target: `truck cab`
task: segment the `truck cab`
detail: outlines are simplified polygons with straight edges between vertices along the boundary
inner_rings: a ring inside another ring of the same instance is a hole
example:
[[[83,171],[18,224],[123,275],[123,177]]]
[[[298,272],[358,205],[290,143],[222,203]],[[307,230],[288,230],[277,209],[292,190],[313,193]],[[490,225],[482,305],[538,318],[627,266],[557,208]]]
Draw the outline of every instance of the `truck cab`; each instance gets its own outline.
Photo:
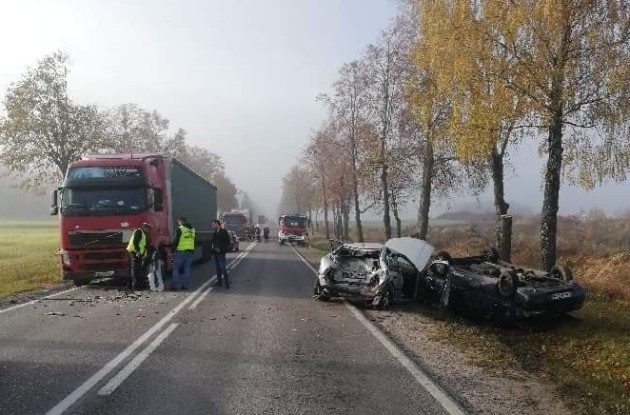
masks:
[[[74,280],[78,286],[94,278],[107,277],[125,278],[129,276],[129,261],[126,246],[134,230],[146,222],[153,226],[149,236],[152,246],[167,245],[172,226],[166,213],[165,204],[169,203],[164,187],[166,180],[163,160],[159,157],[145,158],[118,158],[97,156],[74,162],[69,168],[63,185],[54,194],[53,213],[60,213],[60,242],[59,261],[63,278]]]
[[[279,217],[278,224],[278,238],[280,245],[282,245],[287,242],[300,244],[301,245],[308,245],[308,234],[307,229],[309,221],[306,216],[297,214],[284,214]]]

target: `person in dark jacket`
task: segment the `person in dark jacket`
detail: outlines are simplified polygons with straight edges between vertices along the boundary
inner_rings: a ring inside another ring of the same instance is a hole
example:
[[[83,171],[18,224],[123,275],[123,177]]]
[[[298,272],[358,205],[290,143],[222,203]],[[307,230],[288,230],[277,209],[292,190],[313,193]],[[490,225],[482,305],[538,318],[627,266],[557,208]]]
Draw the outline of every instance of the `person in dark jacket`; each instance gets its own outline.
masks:
[[[230,237],[227,230],[223,229],[219,220],[213,220],[212,223],[213,234],[212,243],[215,267],[217,278],[216,286],[223,286],[223,281],[225,281],[226,288],[230,288],[229,274],[228,274],[226,266],[226,254],[229,250],[231,244]]]
[[[195,249],[195,230],[187,221],[183,216],[178,219],[179,228],[178,226],[173,243],[173,276],[171,286],[171,290],[176,290],[180,288],[180,275],[183,269],[183,276],[181,284],[181,288],[184,290],[188,289],[191,276],[191,267]]]

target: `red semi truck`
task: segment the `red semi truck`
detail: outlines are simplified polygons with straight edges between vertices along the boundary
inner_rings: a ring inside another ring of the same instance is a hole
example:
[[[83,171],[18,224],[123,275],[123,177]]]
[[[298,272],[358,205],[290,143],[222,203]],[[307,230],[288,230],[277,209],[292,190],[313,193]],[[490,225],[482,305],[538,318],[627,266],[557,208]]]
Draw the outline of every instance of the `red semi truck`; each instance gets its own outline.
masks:
[[[87,157],[70,165],[63,186],[54,191],[51,215],[59,214],[60,236],[59,265],[64,279],[72,279],[76,285],[82,285],[93,279],[103,277],[130,278],[129,260],[126,246],[134,229],[146,222],[153,226],[149,236],[152,245],[158,248],[166,257],[170,257],[171,246],[178,217],[185,216],[196,230],[196,258],[208,259],[211,252],[211,220],[216,218],[217,209],[216,187],[174,158],[162,155],[100,155]],[[167,268],[171,262],[166,260]]]

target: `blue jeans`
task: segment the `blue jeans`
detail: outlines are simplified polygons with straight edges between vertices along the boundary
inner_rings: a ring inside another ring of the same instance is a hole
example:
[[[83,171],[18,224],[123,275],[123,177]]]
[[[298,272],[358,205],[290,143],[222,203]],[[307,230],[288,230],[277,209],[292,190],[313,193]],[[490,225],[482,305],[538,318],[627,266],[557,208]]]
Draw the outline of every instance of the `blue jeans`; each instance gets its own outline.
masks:
[[[181,286],[183,288],[188,288],[191,276],[191,268],[193,256],[193,253],[189,252],[181,251],[175,251],[173,255],[173,269],[172,288],[179,288],[180,284],[180,274],[183,268],[183,280]]]
[[[224,278],[226,283],[229,283],[229,275],[227,271],[226,264],[226,253],[215,253],[214,256],[215,271],[217,276],[217,282],[222,283]]]

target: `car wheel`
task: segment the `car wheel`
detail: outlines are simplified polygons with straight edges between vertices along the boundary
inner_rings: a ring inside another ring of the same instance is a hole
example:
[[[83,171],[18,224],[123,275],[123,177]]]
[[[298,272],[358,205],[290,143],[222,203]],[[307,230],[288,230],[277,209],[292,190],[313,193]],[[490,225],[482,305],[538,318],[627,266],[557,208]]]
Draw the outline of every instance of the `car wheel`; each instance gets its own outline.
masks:
[[[451,279],[449,277],[445,283],[441,294],[439,302],[441,306],[450,310],[456,310],[456,302],[455,293],[452,287]]]
[[[514,271],[510,270],[502,270],[499,276],[499,279],[497,283],[497,289],[500,295],[504,297],[512,297],[515,293],[518,286],[518,277]]]
[[[550,270],[549,275],[553,278],[559,279],[566,282],[571,281],[573,280],[573,276],[571,271],[569,267],[557,265]]]
[[[313,298],[314,298],[319,301],[328,301],[330,298],[329,294],[323,288],[318,280],[315,284],[313,290]]]
[[[388,309],[392,307],[394,303],[394,287],[390,284],[389,284],[385,292],[381,297],[378,303],[377,308],[383,310],[384,310]]]
[[[493,247],[489,248],[483,252],[483,256],[484,256],[486,261],[492,263],[496,263],[498,262],[500,258],[499,253],[497,249]]]
[[[450,254],[446,251],[438,251],[432,255],[432,259],[434,260],[445,261],[450,261],[452,258]]]

